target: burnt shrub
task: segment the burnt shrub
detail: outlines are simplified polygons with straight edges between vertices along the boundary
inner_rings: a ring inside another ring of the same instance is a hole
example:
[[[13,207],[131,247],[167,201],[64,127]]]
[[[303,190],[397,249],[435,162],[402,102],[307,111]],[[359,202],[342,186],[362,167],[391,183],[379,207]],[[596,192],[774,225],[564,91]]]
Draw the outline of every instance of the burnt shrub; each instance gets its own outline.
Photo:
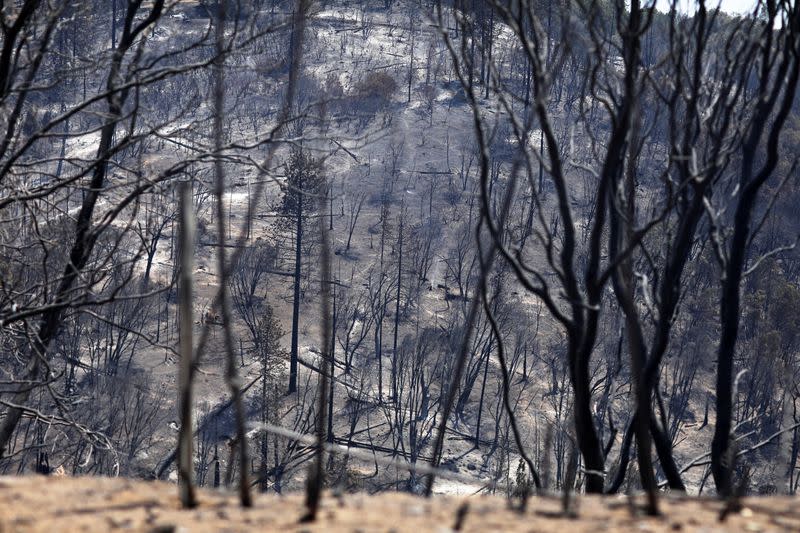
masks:
[[[393,77],[387,73],[382,71],[374,71],[365,75],[365,77],[356,84],[353,97],[358,100],[358,104],[361,109],[369,113],[375,113],[387,108],[398,89],[397,83]]]

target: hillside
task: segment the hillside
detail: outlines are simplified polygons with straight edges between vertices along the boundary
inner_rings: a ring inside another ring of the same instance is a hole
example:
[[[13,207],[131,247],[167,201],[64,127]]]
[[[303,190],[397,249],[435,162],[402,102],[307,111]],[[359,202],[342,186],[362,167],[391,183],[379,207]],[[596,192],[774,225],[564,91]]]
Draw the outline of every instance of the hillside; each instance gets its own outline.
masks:
[[[199,487],[252,486],[264,508],[251,516],[227,505],[224,514],[292,529],[296,516],[272,511],[297,505],[318,445],[334,451],[319,464],[327,490],[365,493],[343,502],[358,519],[357,501],[381,523],[431,520],[446,526],[458,507],[455,498],[424,504],[397,491],[454,498],[492,491],[498,499],[476,499],[470,514],[478,531],[496,520],[505,527],[565,527],[555,499],[536,500],[525,519],[504,510],[503,495],[529,489],[634,495],[644,487],[665,495],[665,520],[641,523],[656,530],[713,524],[720,503],[668,495],[795,494],[800,486],[800,180],[800,98],[800,7],[791,1],[759,2],[760,16],[731,16],[704,6],[665,14],[638,2],[365,0],[127,0],[51,3],[23,0],[2,13],[11,22],[0,61],[0,252],[0,475],[66,473],[58,481],[3,478],[0,498],[37,498],[32,483],[51,485],[54,501],[71,490],[137,509],[130,520],[147,520],[147,509],[178,522],[171,485],[132,480],[178,481],[177,436],[188,435],[192,476]],[[581,498],[580,530],[594,517],[620,529],[631,526],[625,500]],[[730,527],[779,527],[789,500],[754,500]],[[230,497],[203,491],[210,515],[201,509],[184,517],[204,526]],[[181,415],[181,368],[190,370],[193,397]],[[349,529],[351,516],[327,498],[325,511]],[[440,468],[431,488],[422,473],[431,463]],[[91,506],[63,513],[91,520]],[[16,514],[46,505],[33,499]],[[128,478],[91,482],[90,475]]]

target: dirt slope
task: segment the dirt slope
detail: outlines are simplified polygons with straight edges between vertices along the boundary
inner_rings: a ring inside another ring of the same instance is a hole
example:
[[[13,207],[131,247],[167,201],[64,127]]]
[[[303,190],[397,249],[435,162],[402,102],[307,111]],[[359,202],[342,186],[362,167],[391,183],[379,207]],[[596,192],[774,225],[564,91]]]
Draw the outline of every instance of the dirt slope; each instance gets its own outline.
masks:
[[[531,531],[576,533],[586,531],[800,531],[800,507],[796,498],[783,497],[745,499],[743,510],[728,517],[724,524],[718,520],[722,502],[689,498],[670,498],[663,501],[664,516],[660,518],[635,517],[628,499],[622,497],[608,498],[581,497],[577,502],[577,519],[562,516],[559,498],[533,498],[525,514],[510,511],[503,497],[475,496],[468,498],[438,497],[428,500],[401,493],[384,493],[373,496],[357,494],[337,498],[327,493],[318,523],[299,524],[303,510],[301,494],[257,496],[254,509],[242,510],[231,493],[200,490],[200,506],[187,512],[180,509],[175,485],[165,483],[103,478],[33,477],[0,477],[0,532],[109,531],[141,531],[156,532],[179,531],[203,532],[232,531],[299,531],[397,532],[452,531],[460,513],[463,518],[462,531]]]

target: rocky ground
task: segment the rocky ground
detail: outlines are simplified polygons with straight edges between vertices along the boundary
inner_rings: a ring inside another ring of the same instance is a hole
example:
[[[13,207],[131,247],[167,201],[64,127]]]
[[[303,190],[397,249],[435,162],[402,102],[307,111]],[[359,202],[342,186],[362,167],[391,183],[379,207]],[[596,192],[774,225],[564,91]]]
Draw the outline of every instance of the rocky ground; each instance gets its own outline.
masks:
[[[181,510],[175,485],[161,482],[145,482],[119,478],[21,477],[1,477],[0,482],[0,533],[23,532],[85,531],[89,532],[124,531],[166,532],[171,531],[203,532],[234,531],[346,531],[350,532],[429,531],[537,531],[541,532],[626,531],[753,531],[800,531],[800,507],[795,497],[745,498],[739,510],[720,520],[725,502],[691,497],[671,497],[662,499],[662,516],[653,518],[643,516],[636,511],[636,503],[626,497],[580,497],[574,501],[572,515],[563,514],[560,497],[532,498],[524,514],[511,510],[506,499],[498,496],[438,497],[428,500],[402,493],[326,495],[317,522],[300,523],[304,511],[302,494],[277,495],[269,494],[256,496],[254,508],[245,510],[239,507],[234,494],[207,490],[199,491],[199,506],[192,510]]]

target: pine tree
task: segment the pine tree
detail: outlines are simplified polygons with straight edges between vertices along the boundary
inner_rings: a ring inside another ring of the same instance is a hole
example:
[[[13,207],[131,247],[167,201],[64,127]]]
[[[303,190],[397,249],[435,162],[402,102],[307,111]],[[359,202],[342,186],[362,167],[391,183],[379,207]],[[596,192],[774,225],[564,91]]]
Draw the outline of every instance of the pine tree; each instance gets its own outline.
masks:
[[[302,261],[302,248],[305,226],[319,209],[325,189],[325,181],[322,175],[320,162],[301,149],[294,149],[286,166],[286,186],[280,209],[285,225],[293,229],[295,244],[295,257],[293,311],[291,341],[289,384],[288,390],[290,394],[297,390],[298,345],[301,271]]]
[[[255,348],[257,360],[261,363],[261,403],[260,408],[262,424],[272,424],[278,422],[277,411],[279,407],[280,399],[279,387],[284,378],[284,371],[283,362],[286,356],[286,351],[281,347],[280,339],[284,336],[285,332],[276,318],[270,305],[265,303],[263,313],[258,324]],[[268,440],[269,434],[262,430],[260,446],[261,466],[261,474],[260,487],[262,491],[266,490],[268,455]]]

